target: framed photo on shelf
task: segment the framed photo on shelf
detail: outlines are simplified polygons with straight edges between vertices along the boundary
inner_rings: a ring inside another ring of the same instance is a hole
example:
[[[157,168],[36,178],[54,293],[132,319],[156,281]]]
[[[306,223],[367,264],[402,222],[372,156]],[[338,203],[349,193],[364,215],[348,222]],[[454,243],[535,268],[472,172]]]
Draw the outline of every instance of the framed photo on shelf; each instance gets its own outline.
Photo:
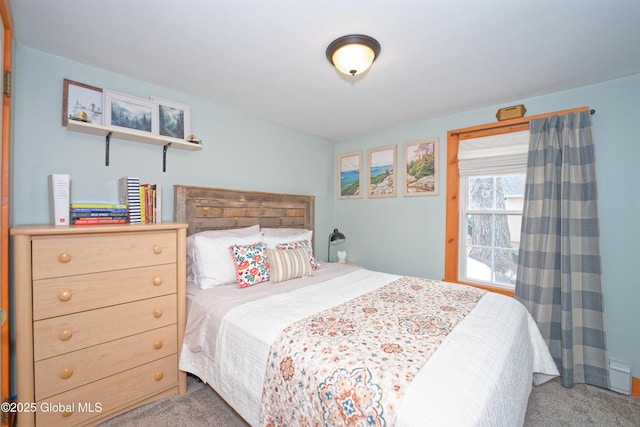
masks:
[[[375,198],[396,197],[396,187],[397,177],[396,168],[397,146],[393,145],[369,150],[368,154],[369,160],[368,165],[369,169],[368,194],[368,198]]]
[[[158,111],[154,102],[148,100],[127,95],[111,91],[105,90],[103,94],[104,102],[104,125],[151,133],[157,135],[158,123]]]
[[[103,89],[98,87],[93,86],[71,80],[64,78],[63,83],[62,125],[66,127],[69,117],[75,117],[83,121],[99,125],[103,125]],[[86,116],[80,114],[85,112]]]
[[[438,195],[438,137],[404,144],[404,171],[403,196],[417,196]]]
[[[338,170],[339,194],[338,198],[341,199],[363,198],[362,187],[362,152],[354,152],[344,154],[338,156]]]
[[[189,105],[182,104],[164,99],[151,96],[151,100],[157,105],[158,111],[158,135],[185,140],[191,133],[190,109]]]

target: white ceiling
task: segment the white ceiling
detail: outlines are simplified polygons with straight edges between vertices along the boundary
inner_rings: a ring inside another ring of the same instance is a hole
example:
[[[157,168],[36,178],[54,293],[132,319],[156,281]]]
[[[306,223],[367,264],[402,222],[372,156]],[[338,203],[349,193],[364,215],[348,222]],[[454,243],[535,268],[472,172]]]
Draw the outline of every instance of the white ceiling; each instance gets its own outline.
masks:
[[[11,0],[16,43],[169,88],[180,90],[287,126],[334,140],[346,139],[383,128],[521,99],[640,73],[640,0],[224,0]],[[358,32],[377,38],[383,48],[380,55],[368,72],[355,78],[341,75],[326,60],[325,48],[335,37]]]

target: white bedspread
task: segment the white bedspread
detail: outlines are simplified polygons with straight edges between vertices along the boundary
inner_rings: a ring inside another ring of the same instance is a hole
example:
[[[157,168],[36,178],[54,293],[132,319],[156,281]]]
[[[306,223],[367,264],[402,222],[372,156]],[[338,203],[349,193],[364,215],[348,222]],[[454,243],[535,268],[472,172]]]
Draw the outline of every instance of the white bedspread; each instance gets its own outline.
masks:
[[[535,324],[523,306],[512,298],[488,292],[447,337],[410,385],[395,422],[399,426],[444,425],[469,426],[473,425],[510,426],[522,425],[532,382],[539,383],[558,375],[557,369]],[[260,408],[265,369],[271,344],[282,330],[291,323],[389,283],[401,276],[360,269],[352,269],[325,264],[315,277],[276,284],[264,283],[250,289],[216,288],[203,291],[193,285],[189,285],[188,298],[187,329],[180,359],[180,369],[192,373],[211,385],[239,414],[253,426],[259,425]],[[240,305],[235,304],[233,294],[240,297]]]

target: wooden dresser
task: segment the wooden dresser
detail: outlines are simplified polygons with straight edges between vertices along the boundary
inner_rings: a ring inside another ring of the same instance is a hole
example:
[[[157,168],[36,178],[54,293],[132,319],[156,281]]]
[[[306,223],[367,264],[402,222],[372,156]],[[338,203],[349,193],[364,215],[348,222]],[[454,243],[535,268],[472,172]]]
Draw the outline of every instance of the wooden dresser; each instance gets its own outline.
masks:
[[[46,226],[18,226],[12,229],[14,256],[17,400],[21,404],[18,420],[18,426],[92,425],[151,401],[173,394],[186,392],[186,374],[177,368],[185,323],[186,224],[162,223],[161,224],[60,227]]]

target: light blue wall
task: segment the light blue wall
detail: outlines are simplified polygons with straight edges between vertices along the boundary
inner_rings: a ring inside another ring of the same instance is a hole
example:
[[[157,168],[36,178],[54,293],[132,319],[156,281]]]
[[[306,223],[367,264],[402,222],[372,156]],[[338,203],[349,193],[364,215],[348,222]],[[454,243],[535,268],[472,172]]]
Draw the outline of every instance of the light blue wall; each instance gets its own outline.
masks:
[[[239,113],[196,97],[157,86],[24,47],[18,46],[15,52],[15,68],[12,159],[12,225],[49,222],[47,176],[52,173],[69,173],[72,178],[72,201],[117,201],[117,179],[123,176],[139,176],[142,182],[160,183],[163,187],[163,221],[173,220],[173,184],[180,184],[298,194],[316,195],[316,235],[328,236],[332,225],[333,181],[330,173],[333,168],[333,142]],[[110,167],[105,166],[105,138],[69,131],[61,125],[63,78],[65,78],[143,98],[155,96],[191,105],[192,132],[203,138],[203,150],[194,152],[168,149],[167,172],[162,173],[162,147],[115,139],[110,144]],[[326,253],[327,244],[325,238],[316,240],[318,253]]]
[[[107,200],[115,197],[115,183],[120,176],[135,175],[147,182],[161,183],[164,187],[164,221],[173,219],[173,184],[183,184],[316,195],[316,251],[324,259],[327,249],[325,237],[334,226],[346,234],[347,242],[337,247],[348,251],[348,258],[369,268],[396,273],[441,278],[444,270],[446,131],[495,121],[495,114],[500,105],[402,126],[351,140],[336,143],[251,117],[201,99],[23,47],[17,46],[15,51],[12,165],[12,225],[49,222],[47,177],[51,172],[72,174],[72,200]],[[536,98],[514,101],[508,105],[524,103],[530,115],[587,105],[598,111],[593,117],[599,182],[602,258],[609,357],[631,364],[634,377],[640,377],[640,321],[637,308],[640,301],[640,281],[636,273],[636,252],[640,234],[634,221],[640,211],[640,193],[636,187],[640,182],[640,144],[634,127],[640,118],[640,75]],[[144,98],[153,95],[191,105],[193,131],[205,141],[201,152],[169,150],[167,173],[161,171],[161,147],[115,140],[111,144],[111,167],[104,166],[104,139],[68,131],[60,125],[63,77]],[[368,149],[398,143],[399,166],[402,162],[402,144],[429,137],[440,137],[440,195],[425,197],[402,197],[381,199],[335,200],[337,186],[335,155],[362,149],[366,169]]]
[[[608,348],[610,358],[631,364],[633,376],[640,377],[640,279],[637,259],[640,236],[637,220],[640,209],[640,166],[640,144],[637,127],[640,122],[640,74],[630,77],[554,94],[514,101],[508,105],[525,104],[528,116],[575,107],[588,106],[597,112],[592,116],[595,142],[598,179],[602,261]],[[396,199],[361,199],[337,200],[335,210],[336,224],[347,237],[347,241],[342,245],[347,251],[349,259],[368,268],[402,274],[442,278],[444,273],[446,166],[446,139],[447,131],[496,121],[495,115],[497,110],[507,105],[496,105],[490,107],[398,127],[336,144],[336,155],[361,150],[367,171],[367,149],[398,143],[398,165],[402,164],[404,143],[437,136],[440,142],[440,190],[438,196],[404,197],[400,188]],[[398,182],[402,182],[403,175],[401,170]],[[333,184],[337,189],[337,177]]]

